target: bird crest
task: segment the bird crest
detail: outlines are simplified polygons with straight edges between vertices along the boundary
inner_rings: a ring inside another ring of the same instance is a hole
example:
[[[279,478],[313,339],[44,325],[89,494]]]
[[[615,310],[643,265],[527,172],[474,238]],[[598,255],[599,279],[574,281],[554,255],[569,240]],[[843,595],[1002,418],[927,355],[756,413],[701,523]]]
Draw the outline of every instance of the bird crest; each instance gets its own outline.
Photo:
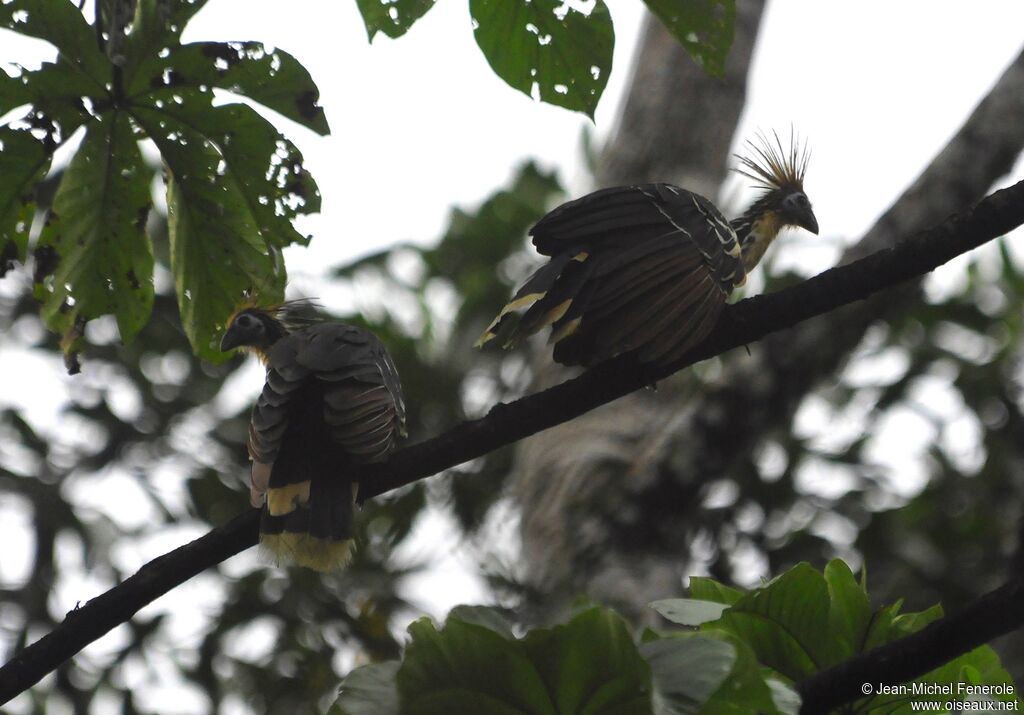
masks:
[[[262,305],[257,294],[246,289],[241,300],[224,325],[230,326],[238,315],[247,310],[255,310],[268,315],[290,332],[294,330],[321,321],[317,314],[322,307],[316,298],[301,298],[284,301],[280,303],[268,305]]]
[[[793,189],[803,191],[803,182],[810,158],[810,150],[806,143],[802,144],[795,131],[791,129],[788,151],[783,145],[777,133],[773,131],[771,137],[759,132],[755,141],[747,140],[748,155],[735,155],[741,165],[735,168],[736,172],[754,181],[757,187],[770,191],[785,189]]]

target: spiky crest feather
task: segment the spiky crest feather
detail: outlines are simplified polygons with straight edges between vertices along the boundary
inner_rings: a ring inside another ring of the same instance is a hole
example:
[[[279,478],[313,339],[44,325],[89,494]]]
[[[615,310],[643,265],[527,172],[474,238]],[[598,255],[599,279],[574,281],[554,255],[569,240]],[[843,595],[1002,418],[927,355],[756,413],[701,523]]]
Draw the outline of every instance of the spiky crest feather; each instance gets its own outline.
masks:
[[[316,313],[322,310],[322,306],[316,297],[298,298],[271,305],[261,305],[257,297],[247,292],[226,321],[225,327],[230,326],[238,315],[247,310],[257,311],[265,314],[279,323],[288,333],[305,326],[321,322],[321,317]]]
[[[788,152],[783,146],[777,132],[773,131],[771,139],[762,132],[757,133],[756,141],[747,140],[746,144],[750,155],[734,155],[741,164],[733,170],[754,181],[756,186],[770,192],[778,190],[803,190],[803,182],[810,159],[810,149],[806,143],[802,143],[792,127]]]

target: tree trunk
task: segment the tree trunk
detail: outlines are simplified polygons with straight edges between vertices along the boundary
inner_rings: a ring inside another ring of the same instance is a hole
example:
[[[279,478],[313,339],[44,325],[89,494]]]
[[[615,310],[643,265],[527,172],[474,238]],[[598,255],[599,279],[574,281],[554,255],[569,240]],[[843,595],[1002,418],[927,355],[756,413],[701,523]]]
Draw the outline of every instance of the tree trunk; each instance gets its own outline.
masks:
[[[689,380],[672,380],[657,392],[636,393],[526,441],[518,448],[513,486],[523,508],[522,533],[528,582],[545,595],[544,610],[561,610],[572,596],[582,591],[639,617],[648,601],[680,590],[680,548],[652,549],[638,521],[648,520],[650,509],[641,502],[654,494],[658,477],[650,470],[669,447],[664,443],[686,402],[680,396]],[[759,0],[738,2],[735,37],[723,78],[709,77],[652,15],[647,17],[633,72],[631,88],[612,140],[605,147],[597,166],[597,186],[653,181],[672,182],[714,198],[727,172],[729,150],[745,101],[748,70],[765,3]],[[566,372],[548,362],[538,370],[537,387],[562,380]],[[681,496],[690,501],[692,489]]]

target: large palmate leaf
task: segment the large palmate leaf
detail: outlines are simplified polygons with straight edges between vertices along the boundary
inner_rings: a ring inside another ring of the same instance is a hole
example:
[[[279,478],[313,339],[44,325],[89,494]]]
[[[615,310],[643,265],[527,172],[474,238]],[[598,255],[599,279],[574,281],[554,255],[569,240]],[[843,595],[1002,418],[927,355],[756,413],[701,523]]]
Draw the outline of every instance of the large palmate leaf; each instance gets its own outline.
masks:
[[[136,68],[126,73],[126,92],[133,98],[147,97],[166,88],[173,89],[187,102],[187,95],[183,93],[187,88],[200,89],[216,87],[247,97],[325,136],[330,131],[325,115],[319,104],[319,91],[306,69],[291,55],[281,50],[267,48],[259,42],[199,42],[169,48],[166,52],[148,58]]]
[[[149,186],[152,172],[146,168],[126,114],[112,111],[89,125],[81,146],[66,170],[37,249],[47,255],[52,271],[37,284],[37,297],[43,300],[43,316],[50,328],[67,335],[76,325],[105,314],[116,314],[122,340],[129,341],[148,320],[153,300],[153,250],[145,231],[150,204]]]
[[[603,0],[596,0],[589,14],[555,0],[470,0],[475,39],[494,71],[511,86],[540,100],[593,116],[611,70],[614,41],[614,32],[611,17]]]
[[[279,249],[309,240],[294,229],[293,218],[320,210],[320,195],[295,146],[247,104],[212,107],[212,90],[218,87],[245,96],[324,135],[329,129],[318,101],[318,90],[303,67],[290,54],[255,43],[180,43],[181,30],[206,0],[138,0],[133,18],[118,17],[114,4],[102,5],[105,26],[97,30],[70,1],[10,0],[0,5],[0,26],[49,41],[60,51],[55,62],[44,63],[38,70],[0,75],[0,114],[25,106],[25,114],[0,130],[5,151],[0,157],[0,270],[26,256],[34,184],[45,175],[53,151],[81,124],[91,122],[87,136],[58,192],[58,202],[36,252],[37,292],[48,326],[65,334],[64,348],[72,354],[87,321],[105,313],[115,314],[125,341],[145,324],[152,298],[152,253],[144,234],[149,191],[136,141],[144,132],[156,143],[175,186],[170,193],[172,262],[184,326],[198,354],[220,360],[215,339],[225,319],[247,291],[268,302],[281,299],[285,274]],[[117,191],[118,180],[132,185]]]
[[[207,0],[175,0],[171,2],[164,0],[137,0],[132,31],[126,39],[125,52],[125,82],[130,85],[130,79],[150,58],[157,58],[161,55],[180,45],[180,37],[188,21],[205,5]]]
[[[279,249],[264,238],[243,189],[233,175],[228,172],[224,155],[219,146],[197,129],[178,118],[157,109],[137,107],[133,114],[157,145],[169,169],[168,209],[172,267],[184,329],[198,355],[218,362],[226,357],[218,350],[218,339],[228,315],[246,293],[255,293],[268,302],[280,301],[283,297],[285,272]],[[228,108],[208,108],[214,114]]]
[[[733,40],[735,17],[735,0],[689,0],[683,3],[676,0],[644,0],[649,9],[653,12],[700,66],[710,74],[719,76],[723,74],[725,61]]]
[[[208,180],[231,183],[238,189],[263,241],[279,248],[295,243],[306,244],[309,239],[295,230],[292,221],[296,216],[317,212],[320,208],[320,194],[315,182],[302,165],[302,154],[272,124],[247,105],[231,104],[213,107],[209,93],[189,95],[189,101],[173,90],[163,90],[148,96],[146,105],[138,105],[134,110],[155,141],[153,116],[157,116],[156,130],[165,135],[181,138],[180,131],[192,132],[220,152],[222,163]]]
[[[356,0],[360,12],[367,30],[368,39],[372,41],[378,32],[382,33],[392,38],[401,37],[420,18],[424,15],[433,7],[435,0]]]
[[[27,129],[13,129],[9,127],[0,127],[0,277],[7,269],[12,261],[24,261],[30,228],[35,210],[33,186],[48,170],[53,149],[46,142],[37,138]]]

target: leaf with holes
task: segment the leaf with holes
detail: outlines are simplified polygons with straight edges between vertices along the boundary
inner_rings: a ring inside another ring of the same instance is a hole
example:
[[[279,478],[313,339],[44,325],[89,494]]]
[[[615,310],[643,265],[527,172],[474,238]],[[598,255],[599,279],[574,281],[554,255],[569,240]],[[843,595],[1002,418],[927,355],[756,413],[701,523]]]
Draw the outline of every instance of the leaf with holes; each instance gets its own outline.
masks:
[[[263,237],[245,194],[234,176],[226,171],[224,156],[217,145],[188,123],[156,109],[135,107],[133,115],[157,145],[169,170],[168,211],[171,262],[183,326],[196,354],[216,363],[228,357],[219,351],[218,342],[225,320],[247,292],[255,292],[267,303],[279,302],[283,297],[286,274],[280,250]]]
[[[153,173],[146,168],[127,116],[122,113],[107,113],[89,125],[81,146],[66,169],[37,249],[51,256],[52,275],[41,277],[35,292],[43,302],[42,314],[48,326],[58,332],[77,337],[84,322],[110,313],[116,317],[122,340],[129,342],[148,320],[153,304],[153,250],[145,231],[150,204],[149,184]],[[73,339],[67,342],[65,353],[75,350]]]
[[[434,0],[356,0],[368,34],[368,38],[371,42],[379,31],[391,38],[396,38],[405,34],[414,23],[428,12],[434,5]]]
[[[0,127],[0,277],[16,261],[25,261],[27,242],[35,207],[33,187],[49,168],[53,148],[27,131],[6,127]]]
[[[246,104],[229,104],[213,108],[210,94],[187,89],[177,90],[166,89],[150,96],[145,106],[140,104],[135,110],[144,114],[143,124],[152,132],[154,123],[150,113],[192,132],[217,148],[222,160],[211,180],[231,182],[238,189],[263,241],[279,248],[295,243],[305,245],[309,240],[295,229],[292,222],[297,216],[319,212],[321,199],[316,183],[302,165],[303,154],[268,121]]]
[[[11,76],[0,68],[0,115],[6,114],[14,109],[31,101],[31,96],[27,91],[24,84],[23,75]]]
[[[56,47],[65,61],[94,83],[97,92],[101,92],[111,76],[111,66],[105,55],[98,50],[94,31],[81,12],[71,2],[47,0],[7,0],[0,4],[0,26],[21,34],[45,40]]]
[[[611,17],[603,0],[597,0],[588,14],[555,0],[470,0],[470,8],[475,27],[474,36],[492,69],[511,86],[542,101],[585,113],[592,118],[611,71],[614,42],[614,32]]]
[[[137,0],[132,31],[126,39],[124,68],[126,85],[130,84],[130,79],[149,59],[164,54],[172,48],[180,45],[180,37],[186,25],[191,19],[205,4],[207,0],[178,0],[171,2],[164,0]]]
[[[674,0],[644,0],[649,10],[655,14],[698,64],[711,75],[720,76],[724,74],[725,63],[733,39],[735,19],[735,0],[691,0],[685,3]]]
[[[135,101],[147,102],[169,90],[200,89],[216,87],[247,97],[322,135],[331,133],[325,115],[319,104],[319,91],[306,69],[291,55],[281,50],[269,49],[259,42],[201,42],[169,47],[164,56],[152,56],[137,68],[126,70],[126,92]]]

